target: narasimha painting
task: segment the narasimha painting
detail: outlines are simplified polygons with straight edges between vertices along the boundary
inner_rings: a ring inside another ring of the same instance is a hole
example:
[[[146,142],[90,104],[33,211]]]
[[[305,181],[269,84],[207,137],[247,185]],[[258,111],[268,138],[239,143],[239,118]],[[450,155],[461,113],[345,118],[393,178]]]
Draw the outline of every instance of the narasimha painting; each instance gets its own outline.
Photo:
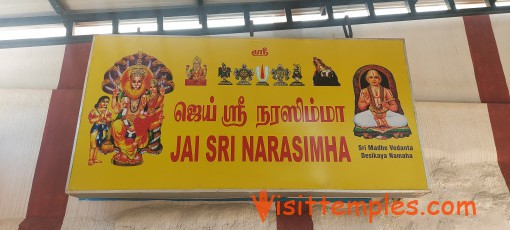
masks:
[[[113,146],[112,150],[114,153],[112,160],[113,165],[124,166],[135,166],[143,163],[142,154],[146,153],[151,154],[160,154],[163,148],[161,141],[161,129],[164,118],[163,111],[165,94],[172,92],[175,88],[171,71],[160,61],[156,58],[139,51],[140,52],[124,57],[115,63],[105,72],[101,88],[104,92],[111,95],[111,108],[107,111],[112,111],[114,115],[110,120],[106,120],[101,123],[108,124],[103,130],[108,130],[111,136],[110,141]],[[107,102],[98,102],[100,107],[99,111],[109,103]]]
[[[407,137],[412,133],[408,126],[408,122],[401,107],[396,87],[395,80],[391,72],[387,69],[378,65],[366,65],[357,70],[353,78],[353,82],[355,97],[355,112],[354,121],[355,125],[354,132],[355,136],[362,136],[367,139],[374,138],[383,139]]]

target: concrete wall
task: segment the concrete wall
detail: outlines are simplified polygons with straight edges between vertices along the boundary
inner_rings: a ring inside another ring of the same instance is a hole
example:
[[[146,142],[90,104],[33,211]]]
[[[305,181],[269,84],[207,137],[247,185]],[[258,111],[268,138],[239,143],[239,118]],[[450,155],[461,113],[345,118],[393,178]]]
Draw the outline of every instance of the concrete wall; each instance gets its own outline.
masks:
[[[491,15],[491,20],[499,52],[499,53],[505,74],[507,84],[510,84],[510,33],[508,29],[508,23],[510,20],[510,14],[499,14],[497,15]]]
[[[21,221],[26,217],[28,202],[31,191],[33,177],[43,134],[51,94],[51,90],[37,89],[0,89],[0,107],[4,112],[0,113],[0,184],[0,229],[4,229],[7,226],[16,229]]]
[[[354,38],[405,38],[410,72],[416,105],[417,120],[426,163],[431,192],[418,200],[422,204],[431,200],[473,200],[477,203],[478,215],[473,217],[455,216],[388,216],[378,217],[370,225],[366,218],[322,216],[317,206],[311,219],[315,229],[346,229],[352,227],[368,229],[416,229],[445,228],[504,229],[510,227],[510,194],[498,162],[498,150],[493,131],[494,120],[491,124],[490,105],[481,102],[463,18],[447,18],[428,20],[362,25],[353,26]],[[65,46],[40,47],[9,49],[0,49],[0,55],[4,57],[0,78],[0,128],[0,229],[17,229],[19,224],[25,219],[39,152],[52,92],[63,82],[61,72]],[[248,202],[227,203],[213,202],[127,201],[82,201],[69,196],[62,225],[63,229],[274,229],[284,229],[272,209],[265,223],[261,223],[255,208]],[[510,81],[510,33],[509,27],[510,13],[490,17],[507,85]],[[292,37],[343,38],[343,28],[319,28],[255,33],[255,37]]]
[[[0,72],[0,109],[5,112],[0,113],[0,185],[0,229],[17,229],[27,212],[28,203],[42,139],[52,90],[57,87],[59,80],[65,46],[47,46],[45,47],[17,48],[13,49],[0,49],[0,54],[3,58],[4,62]]]

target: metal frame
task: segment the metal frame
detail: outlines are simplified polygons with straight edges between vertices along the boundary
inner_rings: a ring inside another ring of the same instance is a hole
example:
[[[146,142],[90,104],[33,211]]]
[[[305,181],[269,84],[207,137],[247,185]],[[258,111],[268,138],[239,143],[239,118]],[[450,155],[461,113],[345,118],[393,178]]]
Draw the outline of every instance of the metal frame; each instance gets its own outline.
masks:
[[[49,0],[49,2],[53,8],[56,14],[60,16],[63,16],[64,14],[64,8],[62,4],[61,4],[59,0]]]
[[[197,5],[192,7],[181,7],[150,9],[129,10],[113,12],[89,13],[84,13],[66,10],[58,0],[49,0],[58,16],[29,17],[1,19],[0,27],[22,26],[52,24],[63,24],[66,28],[66,37],[29,39],[0,41],[0,48],[26,47],[31,46],[58,45],[69,43],[88,42],[92,40],[93,35],[81,36],[74,36],[72,33],[75,22],[112,21],[112,34],[118,34],[119,21],[124,19],[157,18],[158,31],[152,32],[139,32],[133,34],[160,35],[172,35],[195,36],[220,34],[249,33],[252,37],[254,32],[322,27],[340,26],[344,27],[346,37],[353,37],[351,25],[387,22],[453,17],[486,14],[510,13],[510,6],[496,7],[495,0],[485,0],[487,8],[456,9],[454,0],[444,0],[450,10],[442,11],[417,13],[415,7],[417,0],[324,0],[312,1],[308,0],[280,1],[257,3],[228,4],[208,5],[204,4],[204,0],[197,0]],[[207,28],[207,14],[225,14],[228,13],[244,13],[245,26],[214,28]],[[167,31],[163,30],[164,17],[171,16],[198,16],[202,28],[198,29],[178,30]],[[334,19],[332,6],[351,4],[365,4],[369,13],[368,17]],[[285,10],[287,22],[262,25],[253,25],[250,16],[250,12],[259,11],[270,11],[273,10]],[[292,9],[318,7],[326,11],[327,20],[318,21],[296,22],[292,21]],[[374,3],[387,2],[394,2],[397,1],[405,1],[409,13],[392,15],[375,16]]]

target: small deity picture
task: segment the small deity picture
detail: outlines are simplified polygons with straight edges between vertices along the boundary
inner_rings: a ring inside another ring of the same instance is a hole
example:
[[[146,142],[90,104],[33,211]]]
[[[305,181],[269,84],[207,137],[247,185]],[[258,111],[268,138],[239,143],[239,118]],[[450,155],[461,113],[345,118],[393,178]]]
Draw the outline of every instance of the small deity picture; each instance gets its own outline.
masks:
[[[401,107],[397,92],[395,80],[391,72],[387,69],[378,65],[367,65],[358,69],[353,77],[353,81],[355,97],[355,107],[354,125],[355,123],[354,134],[357,136],[362,136],[367,139],[375,138],[382,139],[397,138],[408,137],[412,133],[408,126],[408,122]]]
[[[237,69],[236,67],[234,70],[234,75],[236,80],[241,80],[236,84],[239,85],[250,85],[252,84],[248,81],[251,81],[254,74],[252,69],[247,68],[246,64],[243,64],[241,68]]]
[[[94,107],[90,112],[88,116],[88,119],[92,127],[90,131],[90,147],[89,154],[88,165],[91,166],[97,163],[102,163],[102,161],[98,159],[97,154],[99,152],[107,154],[113,151],[113,147],[110,141],[110,137],[109,126],[112,119],[112,113],[108,110],[108,106],[110,99],[108,96],[101,96],[98,100]]]
[[[313,80],[314,86],[340,86],[337,75],[336,74],[331,67],[327,66],[321,59],[314,57],[313,58],[313,62],[315,69],[315,71],[313,76]]]
[[[217,84],[222,85],[232,85],[232,83],[226,78],[230,78],[231,68],[225,65],[227,64],[223,63],[222,63],[222,66],[218,68],[218,77],[222,78],[222,81],[221,81]]]
[[[285,81],[289,79],[290,79],[290,73],[288,69],[283,67],[283,65],[279,64],[276,69],[272,69],[271,74],[273,75],[273,79],[274,79],[277,81],[272,85],[277,86],[288,86],[288,85]]]
[[[113,113],[118,115],[111,119],[91,120],[97,128],[91,130],[91,138],[94,130],[107,130],[111,133],[112,147],[114,154],[111,161],[113,165],[122,166],[137,166],[143,163],[142,154],[150,154],[157,155],[161,153],[163,148],[161,143],[164,99],[165,95],[173,91],[175,86],[172,80],[172,73],[163,63],[156,58],[139,51],[135,54],[127,56],[118,61],[105,73],[102,88],[104,92],[112,95],[111,106]],[[105,98],[103,102],[99,102],[98,111],[90,114],[102,114],[102,109],[109,112],[107,108],[109,97]],[[94,153],[92,159],[95,163]],[[91,144],[91,148],[97,146]],[[102,125],[110,123],[104,127]]]
[[[261,65],[263,66],[257,66],[255,69],[255,73],[258,80],[259,81],[255,84],[258,86],[269,86],[269,84],[267,82],[269,74],[269,67],[267,66]]]
[[[292,64],[294,65],[293,74],[292,72],[292,77],[294,80],[295,81],[291,83],[290,86],[304,86],[304,85],[301,81],[302,77],[301,70],[301,66],[298,64]]]
[[[202,61],[200,57],[196,56],[193,60],[193,64],[191,70],[189,65],[186,66],[186,76],[185,85],[188,86],[205,86],[206,84],[207,65],[204,64],[202,67],[201,63]]]

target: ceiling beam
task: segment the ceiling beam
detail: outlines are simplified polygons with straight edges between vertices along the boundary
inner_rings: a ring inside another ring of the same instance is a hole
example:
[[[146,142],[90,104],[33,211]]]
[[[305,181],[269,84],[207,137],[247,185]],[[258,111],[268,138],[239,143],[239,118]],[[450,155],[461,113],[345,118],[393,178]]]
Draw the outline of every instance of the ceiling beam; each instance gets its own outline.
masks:
[[[416,8],[415,6],[417,2],[417,0],[405,0],[406,7],[410,13],[414,14],[418,12],[416,12]]]
[[[114,16],[114,18],[112,20],[112,34],[119,34],[119,25],[120,21],[118,17]]]
[[[384,15],[373,17],[363,17],[349,18],[349,24],[353,25],[377,23],[429,19],[440,18],[457,17],[484,14],[489,14],[510,13],[510,6],[504,6],[506,7],[488,8],[476,8],[451,11],[423,12],[415,14],[406,14]],[[314,28],[346,25],[345,18],[335,19],[332,21],[326,20],[312,21],[284,22],[280,23],[253,25],[253,32],[274,31],[278,30],[299,29]],[[221,34],[245,33],[249,32],[245,26],[210,28],[206,31],[199,29],[178,30],[164,31],[163,34],[168,35],[196,36]],[[152,35],[158,34],[157,32],[144,32],[141,34]]]
[[[206,29],[208,28],[207,23],[207,16],[204,5],[204,0],[198,0],[197,2],[198,8],[198,12],[199,22],[202,26],[202,29]]]
[[[328,18],[329,22],[330,21],[334,20],[334,16],[331,2],[330,0],[326,0],[325,5],[325,10],[327,14]]]
[[[157,19],[157,29],[158,33],[162,34],[164,30],[164,18],[162,14],[158,14]]]
[[[244,9],[243,11],[244,21],[245,27],[249,29],[249,26],[251,26],[251,20],[250,11],[248,9]]]
[[[4,27],[23,26],[35,25],[52,24],[59,24],[63,23],[63,18],[59,16],[40,16],[36,17],[31,17],[9,18],[2,18],[0,21],[0,27]]]
[[[65,10],[63,6],[60,2],[59,0],[49,0],[49,2],[53,8],[56,14],[60,16],[64,16]]]
[[[497,1],[495,0],[484,0],[487,7],[496,7],[495,2]]]
[[[139,10],[135,9],[127,9],[122,11],[118,11],[94,13],[86,13],[71,11],[66,11],[66,15],[77,22],[84,21],[90,21],[111,20],[115,14],[121,19],[150,18],[156,18],[159,13],[166,17],[171,16],[177,16],[200,15],[200,7],[194,6],[189,7],[182,7],[164,8]],[[249,12],[260,11],[282,10],[286,8],[298,8],[321,7],[322,5],[320,1],[300,0],[292,1],[258,2],[245,3],[241,4],[235,3],[229,4],[207,5],[202,6],[203,11],[206,15],[210,14],[243,13],[246,8]],[[335,5],[363,4],[366,0],[330,0],[331,4]],[[197,0],[197,6],[200,1],[204,2],[203,0]],[[402,1],[400,0],[384,0],[387,1]]]
[[[370,18],[371,17],[375,17],[375,11],[374,4],[372,0],[365,0],[365,5],[368,10]]]
[[[12,40],[0,41],[0,49],[7,48],[31,47],[38,46],[60,45],[72,43],[76,43],[91,42],[94,36],[90,35],[86,35],[84,36],[74,36],[71,38],[62,37],[50,38],[23,39],[17,40]]]
[[[291,23],[293,22],[292,13],[292,9],[288,7],[283,10],[285,10],[286,20],[287,23]]]
[[[444,0],[444,1],[446,5],[448,10],[454,11],[458,9],[456,9],[455,1],[453,0]]]
[[[336,26],[341,26],[346,25],[346,21],[343,19],[299,22],[289,22],[261,25],[229,27],[201,29],[166,31],[145,32],[139,33],[148,35],[155,34],[194,36],[217,34],[243,33],[254,32],[310,28]],[[426,12],[390,15],[385,15],[370,17],[364,17],[350,18],[348,23],[352,25],[378,23],[415,20],[466,16],[488,14],[510,13],[510,6],[502,6],[498,7],[494,7],[478,8],[430,12]],[[90,42],[93,36],[67,36],[69,37],[29,39],[0,41],[0,48],[4,48],[51,45],[56,45],[77,42]],[[57,22],[63,23],[63,18],[52,16],[54,17],[37,17],[10,19],[1,19],[0,26],[13,26],[30,25],[53,24]],[[193,15],[197,15],[197,9],[195,6]],[[69,18],[66,22],[75,21]],[[333,4],[336,1],[331,0]],[[115,14],[111,13],[113,18]],[[94,21],[89,18],[88,20]]]

